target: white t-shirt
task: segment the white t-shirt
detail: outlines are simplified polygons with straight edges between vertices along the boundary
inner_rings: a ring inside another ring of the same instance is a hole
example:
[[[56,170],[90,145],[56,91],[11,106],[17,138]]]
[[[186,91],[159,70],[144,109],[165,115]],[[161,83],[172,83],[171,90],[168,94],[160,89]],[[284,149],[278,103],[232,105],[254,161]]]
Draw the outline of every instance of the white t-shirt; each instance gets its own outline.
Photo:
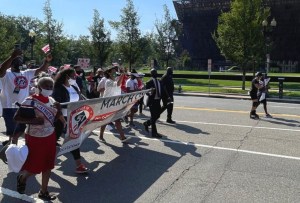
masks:
[[[17,102],[22,103],[29,95],[29,84],[30,80],[34,77],[36,69],[28,69],[24,71],[20,71],[20,73],[12,72],[9,68],[6,72],[5,76],[2,78],[0,78],[2,85],[2,89],[0,95],[2,106],[4,108],[12,108],[14,103]]]
[[[79,101],[80,98],[78,93],[77,92],[74,88],[75,87],[69,86],[71,87],[66,86],[65,87],[69,93],[70,99],[69,103],[70,102],[74,102]],[[67,114],[67,110],[66,108],[62,108],[62,112],[63,116],[65,116],[66,118]]]
[[[126,88],[129,88],[131,90],[129,91],[134,91],[138,90],[138,82],[135,78],[133,81],[130,77],[126,82]]]
[[[105,77],[103,77],[98,84],[97,89],[98,93],[100,90],[101,89],[105,88],[105,84],[107,80],[107,78]],[[103,93],[101,91],[99,97],[102,97]]]
[[[117,81],[114,81],[110,79],[107,79],[105,84],[105,88],[104,92],[103,97],[107,97],[121,95],[121,90],[120,86],[117,85]]]

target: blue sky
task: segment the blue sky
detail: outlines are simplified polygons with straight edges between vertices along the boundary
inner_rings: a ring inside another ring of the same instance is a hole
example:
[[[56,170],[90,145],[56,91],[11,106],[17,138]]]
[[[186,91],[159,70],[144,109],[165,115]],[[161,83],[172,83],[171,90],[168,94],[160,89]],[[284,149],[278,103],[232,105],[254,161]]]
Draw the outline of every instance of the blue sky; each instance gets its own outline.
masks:
[[[112,37],[115,37],[115,32],[110,27],[108,23],[109,20],[117,21],[120,20],[121,9],[125,7],[126,3],[126,0],[51,0],[51,6],[54,18],[60,22],[63,22],[64,26],[64,33],[70,35],[76,36],[83,35],[89,35],[88,27],[91,25],[93,16],[93,10],[96,9],[99,11],[101,17],[105,19],[106,24],[106,28],[112,31]],[[177,18],[172,0],[132,0],[140,17],[140,28],[143,34],[144,33],[154,30],[154,23],[156,19],[162,19],[163,15],[163,5],[166,4],[170,11],[172,17]],[[7,15],[12,15],[17,16],[22,15],[35,17],[41,20],[44,20],[43,8],[46,0],[0,0],[0,13]]]

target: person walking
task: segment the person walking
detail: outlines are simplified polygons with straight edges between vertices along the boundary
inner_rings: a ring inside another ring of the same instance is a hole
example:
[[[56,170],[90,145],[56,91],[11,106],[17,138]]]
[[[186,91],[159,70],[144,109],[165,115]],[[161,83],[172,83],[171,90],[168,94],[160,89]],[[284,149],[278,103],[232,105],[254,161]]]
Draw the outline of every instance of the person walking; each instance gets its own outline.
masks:
[[[43,200],[48,201],[56,199],[56,196],[49,194],[48,189],[48,184],[52,169],[54,168],[56,156],[56,137],[54,127],[54,119],[62,119],[62,123],[65,119],[62,117],[60,105],[50,96],[52,94],[54,81],[49,77],[42,77],[37,82],[38,93],[28,97],[22,102],[22,106],[33,106],[36,117],[34,118],[27,118],[22,115],[18,109],[14,118],[18,123],[27,124],[25,136],[26,145],[27,145],[29,153],[27,158],[21,170],[21,172],[17,177],[17,191],[21,194],[25,193],[27,179],[31,176],[42,173],[41,189],[38,194],[38,197]]]
[[[125,92],[129,93],[133,92],[138,91],[138,83],[137,79],[138,75],[135,69],[134,68],[130,74],[129,73],[130,77],[131,78],[127,79],[126,84],[127,91]],[[135,124],[133,122],[133,118],[135,113],[138,111],[139,101],[132,106],[128,115],[127,115],[129,118],[129,122],[128,127],[135,127]]]
[[[265,114],[265,117],[269,118],[273,118],[272,117],[268,112],[267,107],[267,99],[268,89],[268,85],[270,78],[265,78],[264,76],[260,79],[259,84],[263,86],[262,87],[261,89],[258,89],[258,97],[259,103],[262,103],[263,105],[264,110]]]
[[[52,55],[48,54],[45,58],[42,65],[36,69],[28,69],[24,71],[19,68],[22,67],[23,63],[22,51],[19,49],[15,49],[12,53],[10,57],[1,64],[0,69],[0,78],[2,85],[2,90],[0,96],[1,101],[3,110],[3,116],[6,128],[6,135],[9,136],[9,140],[4,142],[3,145],[12,142],[13,144],[17,144],[18,138],[24,133],[26,126],[23,124],[18,124],[14,122],[13,117],[17,109],[14,104],[17,102],[20,103],[24,101],[29,95],[29,83],[34,77],[38,75],[42,72],[46,72],[52,59]]]
[[[173,105],[174,99],[173,94],[174,90],[173,73],[173,69],[172,67],[168,67],[166,72],[161,78],[161,80],[163,87],[165,91],[162,92],[162,96],[163,108],[164,110],[167,109],[167,118],[166,122],[169,123],[173,124],[176,123],[173,119],[172,121]]]
[[[259,119],[259,117],[256,113],[256,110],[259,105],[258,96],[258,90],[262,89],[263,87],[263,85],[259,83],[262,77],[263,76],[261,72],[257,72],[255,75],[254,79],[251,82],[251,88],[249,92],[252,101],[252,105],[250,113],[250,118],[253,119]]]
[[[57,74],[56,80],[54,83],[54,88],[52,96],[57,102],[62,103],[71,102],[75,102],[83,99],[78,88],[74,85],[70,85],[73,84],[75,80],[76,82],[76,73],[74,69],[70,68],[68,69],[64,69]],[[90,170],[81,162],[80,148],[71,151],[71,153],[76,163],[76,168],[75,172],[78,173],[86,173]],[[63,115],[67,121],[67,110],[66,106],[62,105],[62,111]],[[66,132],[62,127],[61,130],[56,132],[57,134],[57,139],[60,137],[64,130]]]
[[[117,78],[116,79],[116,74],[117,68],[115,67],[110,67],[112,68],[108,68],[105,72],[107,76],[107,79],[105,84],[105,88],[104,92],[103,97],[109,97],[114,96],[121,95],[121,89],[120,87],[122,79],[123,81],[124,74],[122,74]],[[120,135],[121,142],[123,143],[130,139],[130,137],[126,137],[124,133],[120,119],[118,119],[113,122],[115,122],[115,126]],[[106,127],[106,125],[104,125],[100,127],[99,141],[104,142],[106,142],[103,136],[104,136],[104,132]]]
[[[161,103],[160,105],[161,100],[161,96],[162,90],[160,81],[157,78],[157,73],[156,69],[151,69],[150,73],[152,78],[148,81],[146,83],[146,89],[152,89],[152,92],[148,94],[149,99],[148,100],[147,106],[149,106],[150,110],[150,119],[144,122],[143,124],[146,132],[149,132],[149,126],[151,126],[152,130],[152,137],[156,138],[160,138],[162,137],[157,131],[156,122],[159,118],[161,113]]]

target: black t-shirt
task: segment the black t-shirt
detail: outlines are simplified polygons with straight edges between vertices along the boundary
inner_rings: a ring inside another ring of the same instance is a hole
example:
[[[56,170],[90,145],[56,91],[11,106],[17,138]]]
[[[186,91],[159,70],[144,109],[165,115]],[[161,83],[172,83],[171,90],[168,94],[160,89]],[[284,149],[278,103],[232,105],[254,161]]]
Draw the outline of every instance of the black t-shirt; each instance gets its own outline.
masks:
[[[258,89],[255,85],[255,84],[259,84],[259,81],[255,79],[257,78],[254,78],[251,83],[251,87],[250,94],[257,94],[258,90]]]

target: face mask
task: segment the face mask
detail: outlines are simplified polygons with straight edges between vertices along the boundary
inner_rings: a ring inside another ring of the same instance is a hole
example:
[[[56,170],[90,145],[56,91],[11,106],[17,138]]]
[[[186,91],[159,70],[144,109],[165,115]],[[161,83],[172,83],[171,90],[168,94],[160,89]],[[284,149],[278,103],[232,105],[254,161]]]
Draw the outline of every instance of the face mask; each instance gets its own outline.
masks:
[[[43,89],[41,87],[41,94],[46,97],[49,97],[51,94],[52,96],[53,90],[49,90]]]
[[[68,81],[70,85],[75,85],[76,84],[76,80],[74,79],[69,79]]]
[[[115,78],[116,78],[117,74],[115,72],[111,75]]]

